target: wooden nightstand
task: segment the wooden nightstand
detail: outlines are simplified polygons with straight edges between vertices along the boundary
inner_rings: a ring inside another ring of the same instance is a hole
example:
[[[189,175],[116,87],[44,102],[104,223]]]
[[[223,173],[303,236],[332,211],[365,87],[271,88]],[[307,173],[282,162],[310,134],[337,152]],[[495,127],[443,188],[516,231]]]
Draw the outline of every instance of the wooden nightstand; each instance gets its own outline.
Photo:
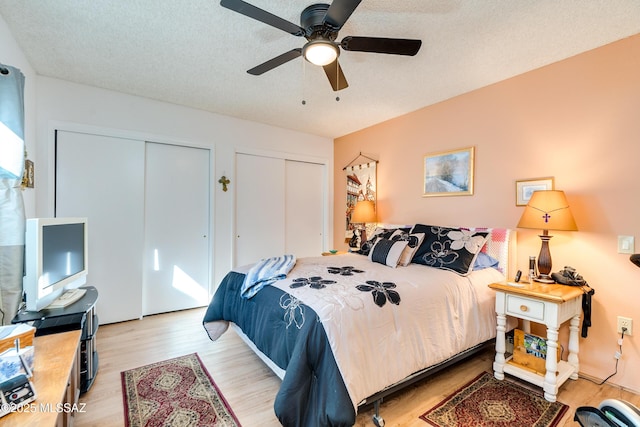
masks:
[[[583,292],[582,288],[555,284],[523,283],[524,287],[511,286],[503,282],[488,285],[496,292],[497,334],[496,339],[496,354],[493,366],[495,378],[503,381],[505,372],[543,388],[546,401],[555,402],[559,387],[568,379],[577,379],[579,367],[578,355],[579,351],[579,324],[582,311],[582,298]],[[547,326],[547,355],[545,363],[546,374],[542,375],[513,363],[510,358],[505,360],[505,348],[506,316],[512,316],[522,320],[524,332],[530,332],[530,322],[541,323]],[[568,347],[569,352],[567,361],[557,361],[556,357],[558,349],[558,332],[560,325],[570,319],[570,333]]]

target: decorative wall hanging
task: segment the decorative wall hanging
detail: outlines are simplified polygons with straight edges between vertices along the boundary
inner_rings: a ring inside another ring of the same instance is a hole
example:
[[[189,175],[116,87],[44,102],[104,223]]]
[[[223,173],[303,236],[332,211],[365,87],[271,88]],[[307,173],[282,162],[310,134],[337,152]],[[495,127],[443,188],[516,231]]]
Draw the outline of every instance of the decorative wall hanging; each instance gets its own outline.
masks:
[[[228,189],[228,184],[230,184],[230,180],[224,175],[217,181],[222,185],[222,189],[225,193]]]
[[[541,178],[521,180],[516,180],[516,206],[525,206],[529,201],[534,191],[543,190],[554,190],[554,177],[544,177],[546,178]]]
[[[424,156],[424,180],[423,197],[436,196],[448,196],[473,195],[474,161],[474,146],[462,149],[447,151],[429,154]]]
[[[346,166],[342,169],[346,172],[346,195],[345,218],[345,242],[351,240],[354,235],[354,230],[358,229],[351,221],[351,216],[357,202],[365,200],[372,201],[376,205],[376,180],[377,160],[371,158],[359,153],[359,155]],[[361,159],[366,160],[366,163],[355,163]]]
[[[35,174],[33,161],[27,159],[25,160],[24,171],[22,181],[22,188],[34,188]]]

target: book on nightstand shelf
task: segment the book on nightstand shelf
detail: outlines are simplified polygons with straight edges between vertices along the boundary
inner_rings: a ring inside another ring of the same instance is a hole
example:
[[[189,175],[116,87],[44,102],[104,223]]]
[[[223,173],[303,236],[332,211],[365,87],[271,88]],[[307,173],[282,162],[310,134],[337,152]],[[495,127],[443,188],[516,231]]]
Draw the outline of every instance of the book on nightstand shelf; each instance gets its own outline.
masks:
[[[512,363],[531,370],[543,375],[546,373],[547,342],[545,338],[525,332],[516,328],[514,331],[514,346]],[[557,359],[559,362],[559,354],[557,354]]]

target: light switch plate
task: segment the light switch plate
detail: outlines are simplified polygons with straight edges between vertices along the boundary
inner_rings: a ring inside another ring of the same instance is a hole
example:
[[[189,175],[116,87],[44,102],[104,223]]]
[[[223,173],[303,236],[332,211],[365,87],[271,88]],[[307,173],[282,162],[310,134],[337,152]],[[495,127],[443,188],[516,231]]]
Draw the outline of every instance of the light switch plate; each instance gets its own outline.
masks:
[[[618,236],[618,253],[625,254],[633,254],[634,252],[634,236]]]

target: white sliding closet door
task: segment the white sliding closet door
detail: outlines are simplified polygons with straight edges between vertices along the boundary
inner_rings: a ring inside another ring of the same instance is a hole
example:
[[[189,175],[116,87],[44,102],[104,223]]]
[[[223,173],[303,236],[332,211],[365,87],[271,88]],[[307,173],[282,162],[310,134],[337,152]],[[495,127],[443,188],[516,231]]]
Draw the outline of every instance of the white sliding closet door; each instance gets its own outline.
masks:
[[[286,238],[285,249],[287,253],[291,253],[299,257],[319,256],[323,248],[324,208],[324,165],[304,162],[287,160],[285,164],[286,168],[285,174],[286,198]]]
[[[57,217],[88,217],[89,257],[87,285],[95,286],[99,293],[97,308],[101,324],[138,318],[142,316],[142,256],[144,221],[143,207],[144,193],[144,141],[64,131],[57,131],[56,144],[55,213]]]
[[[211,256],[210,251],[210,150],[165,144],[149,143],[145,141],[57,130],[56,157],[56,216],[86,216],[89,220],[89,272],[87,283],[96,287],[99,293],[97,308],[101,323],[110,323],[139,318],[144,315],[207,305],[209,301]]]
[[[236,158],[236,240],[235,266],[240,266],[258,261],[263,258],[282,255],[285,248],[285,171],[283,159],[237,153]]]
[[[209,227],[210,207],[210,150],[148,142],[146,146],[145,190],[145,238],[143,296],[143,314],[147,315],[208,305],[209,299],[210,232]]]
[[[325,207],[325,165],[249,154],[236,153],[236,240],[235,265],[240,266],[258,261],[263,258],[293,253],[296,257],[319,256],[323,250]]]

